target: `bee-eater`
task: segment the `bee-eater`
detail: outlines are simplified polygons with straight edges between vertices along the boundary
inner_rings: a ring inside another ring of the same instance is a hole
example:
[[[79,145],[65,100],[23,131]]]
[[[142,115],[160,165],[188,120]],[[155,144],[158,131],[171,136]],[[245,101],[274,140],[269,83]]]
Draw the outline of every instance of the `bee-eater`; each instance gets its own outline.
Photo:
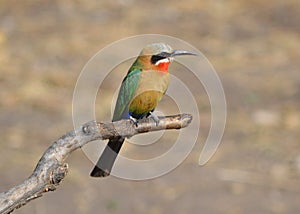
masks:
[[[168,72],[168,68],[174,57],[178,55],[197,55],[188,51],[174,50],[168,45],[163,43],[154,43],[156,44],[151,44],[142,49],[140,54],[130,68],[126,76],[123,80],[120,88],[114,112],[112,121],[117,121],[123,119],[132,119],[136,124],[139,119],[152,115],[156,123],[160,122],[156,116],[152,114],[152,113],[166,91],[169,84],[170,77]],[[117,138],[110,139],[96,165],[90,175],[93,177],[104,177],[109,175],[118,154],[125,139],[122,137],[115,137]]]

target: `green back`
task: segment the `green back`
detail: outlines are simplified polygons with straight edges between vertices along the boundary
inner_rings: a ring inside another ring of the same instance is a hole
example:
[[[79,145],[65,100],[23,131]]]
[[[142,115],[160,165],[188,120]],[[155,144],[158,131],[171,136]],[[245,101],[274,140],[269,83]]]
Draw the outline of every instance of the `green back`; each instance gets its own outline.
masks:
[[[112,121],[116,121],[122,119],[128,118],[129,117],[128,112],[129,105],[137,89],[142,70],[138,64],[137,60],[132,66],[128,72],[122,83],[118,96],[116,105]]]

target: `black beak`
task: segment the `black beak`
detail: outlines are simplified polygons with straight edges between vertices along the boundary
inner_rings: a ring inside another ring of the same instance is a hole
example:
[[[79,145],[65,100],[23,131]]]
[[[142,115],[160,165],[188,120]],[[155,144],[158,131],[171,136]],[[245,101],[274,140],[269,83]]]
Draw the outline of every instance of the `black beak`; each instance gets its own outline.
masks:
[[[175,56],[184,55],[196,55],[194,56],[199,55],[191,52],[190,52],[182,50],[174,50],[170,55],[171,57]]]

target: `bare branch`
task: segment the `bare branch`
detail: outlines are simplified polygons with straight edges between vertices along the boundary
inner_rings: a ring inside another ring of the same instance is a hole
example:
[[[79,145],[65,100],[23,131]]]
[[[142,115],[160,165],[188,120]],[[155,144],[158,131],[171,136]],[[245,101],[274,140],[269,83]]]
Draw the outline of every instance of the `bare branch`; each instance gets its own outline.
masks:
[[[129,137],[142,133],[167,129],[179,129],[188,126],[192,119],[192,116],[188,114],[182,114],[173,116],[161,117],[158,125],[150,118],[139,120],[138,127],[129,120],[124,120],[113,122],[102,122],[98,123],[95,121],[88,122],[77,129],[69,132],[53,143],[45,152],[39,161],[31,176],[18,186],[13,187],[7,191],[0,194],[0,213],[10,213],[15,209],[20,207],[32,200],[42,196],[43,193],[50,191],[54,191],[66,175],[68,170],[68,166],[65,161],[69,154],[75,150],[92,141],[99,139],[106,140],[118,136]]]

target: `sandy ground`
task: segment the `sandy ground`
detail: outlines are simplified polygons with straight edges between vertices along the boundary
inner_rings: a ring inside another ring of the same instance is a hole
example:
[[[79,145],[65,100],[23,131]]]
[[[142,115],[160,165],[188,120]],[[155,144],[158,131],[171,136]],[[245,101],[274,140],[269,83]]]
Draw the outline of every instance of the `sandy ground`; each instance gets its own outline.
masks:
[[[0,191],[4,191],[29,176],[44,150],[59,137],[73,128],[72,119],[72,97],[77,78],[88,59],[105,46],[124,37],[147,33],[166,34],[183,39],[202,51],[215,68],[224,86],[228,108],[227,123],[221,146],[209,163],[203,167],[198,166],[197,161],[209,128],[210,112],[208,101],[203,89],[199,89],[203,95],[200,114],[202,119],[201,134],[193,151],[181,165],[171,172],[159,178],[146,181],[129,181],[111,177],[107,179],[92,179],[88,175],[93,165],[81,150],[74,152],[68,160],[70,172],[58,190],[30,203],[14,213],[211,213],[298,213],[300,209],[300,131],[300,77],[299,73],[300,63],[300,2],[295,0],[281,1],[171,1],[149,1],[119,0],[115,2],[109,1],[47,1],[32,0],[16,1],[0,0]],[[107,89],[97,106],[97,117],[101,120],[109,119],[110,102],[112,93]],[[147,157],[147,152],[137,155],[132,148],[128,153],[139,158]],[[111,77],[106,84],[116,87],[120,83]],[[161,148],[149,149],[149,154],[155,154]]]

